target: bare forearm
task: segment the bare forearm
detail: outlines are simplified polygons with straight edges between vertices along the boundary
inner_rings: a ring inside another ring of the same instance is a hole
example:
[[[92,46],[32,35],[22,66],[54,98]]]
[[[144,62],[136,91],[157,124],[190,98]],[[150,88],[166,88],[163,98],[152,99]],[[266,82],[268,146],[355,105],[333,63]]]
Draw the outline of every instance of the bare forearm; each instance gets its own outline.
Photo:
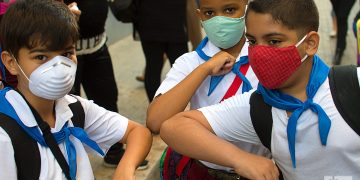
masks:
[[[184,111],[191,98],[195,93],[198,88],[209,74],[208,68],[203,64],[197,68],[191,73],[183,80],[173,88],[167,92],[155,98],[149,106],[147,114],[147,125],[153,133],[159,133],[160,128],[162,123],[167,119],[180,112]]]
[[[210,130],[206,128],[200,123],[193,120],[189,117],[183,116],[176,116],[171,119],[166,121],[162,126],[160,134],[163,140],[171,147],[180,153],[196,159],[208,161],[216,164],[228,167],[234,168],[235,160],[239,163],[242,159],[241,157],[249,153],[247,153],[242,151],[232,144],[221,139],[215,135]]]
[[[124,154],[116,170],[114,175],[114,179],[118,179],[115,177],[124,177],[124,174],[131,175],[133,175],[137,167],[145,158],[149,152],[151,147],[152,141],[152,137],[150,131],[146,128],[141,126],[137,126],[130,131],[124,143],[126,144],[126,149]]]

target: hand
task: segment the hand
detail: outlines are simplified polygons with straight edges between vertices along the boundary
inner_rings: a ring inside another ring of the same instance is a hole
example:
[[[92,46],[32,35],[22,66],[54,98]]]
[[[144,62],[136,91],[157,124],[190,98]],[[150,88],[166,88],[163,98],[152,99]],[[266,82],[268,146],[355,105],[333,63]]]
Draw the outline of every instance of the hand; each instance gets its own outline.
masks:
[[[236,173],[249,179],[258,180],[278,180],[279,176],[279,172],[274,162],[270,159],[255,155],[251,154],[249,156],[241,161],[236,161],[239,163],[238,164],[234,166],[234,171],[235,169]]]
[[[228,53],[224,51],[221,51],[215,55],[208,61],[205,64],[209,70],[209,75],[223,75],[229,73],[234,65],[236,60],[233,56]]]
[[[74,3],[69,4],[68,7],[72,13],[76,16],[76,20],[78,21],[81,14],[81,12],[78,7],[76,2],[72,2]]]

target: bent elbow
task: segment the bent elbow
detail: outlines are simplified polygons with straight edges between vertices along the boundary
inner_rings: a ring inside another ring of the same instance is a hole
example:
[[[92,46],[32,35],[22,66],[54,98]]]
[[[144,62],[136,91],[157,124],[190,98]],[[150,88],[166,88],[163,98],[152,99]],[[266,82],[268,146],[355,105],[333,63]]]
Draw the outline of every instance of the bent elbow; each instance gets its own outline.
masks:
[[[150,117],[149,116],[146,120],[146,125],[149,130],[154,134],[159,134],[160,130],[161,124],[160,124],[155,121],[157,120]]]

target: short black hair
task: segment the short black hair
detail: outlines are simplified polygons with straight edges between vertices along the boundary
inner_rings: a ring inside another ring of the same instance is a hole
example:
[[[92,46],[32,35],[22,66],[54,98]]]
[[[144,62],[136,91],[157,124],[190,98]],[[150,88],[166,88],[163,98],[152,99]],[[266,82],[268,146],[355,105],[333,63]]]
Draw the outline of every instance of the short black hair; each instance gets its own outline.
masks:
[[[318,10],[314,1],[312,0],[251,0],[248,6],[247,13],[253,11],[257,13],[266,14],[270,14],[274,20],[281,23],[287,27],[292,30],[296,30],[299,37],[303,36],[307,33],[311,31],[318,31],[319,25],[319,15]]]
[[[71,43],[76,43],[79,37],[77,22],[75,16],[64,3],[52,0],[18,0],[13,4],[12,4],[2,18],[0,26],[0,34],[1,46],[3,50],[8,51],[17,57],[20,49],[26,47],[24,48],[32,49],[38,46],[44,46],[51,51],[62,50]]]

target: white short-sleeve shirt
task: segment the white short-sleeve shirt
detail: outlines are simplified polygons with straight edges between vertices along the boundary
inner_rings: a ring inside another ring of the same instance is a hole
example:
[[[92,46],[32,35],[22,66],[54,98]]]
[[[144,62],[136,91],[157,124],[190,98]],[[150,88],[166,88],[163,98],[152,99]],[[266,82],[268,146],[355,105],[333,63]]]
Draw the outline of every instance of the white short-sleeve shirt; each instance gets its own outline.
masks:
[[[179,57],[175,62],[163,81],[155,94],[155,97],[160,94],[164,94],[175,86],[180,82],[187,76],[195,69],[200,65],[205,62],[195,51],[184,54]],[[236,75],[232,72],[227,73],[209,97],[208,95],[209,89],[211,76],[207,77],[195,92],[190,101],[190,109],[196,109],[214,104],[220,102],[224,96],[231,85]],[[208,41],[202,50],[207,55],[211,57],[220,51],[220,49]],[[253,88],[257,88],[258,80],[250,66],[245,76],[250,82]],[[237,56],[237,61],[243,56],[248,56],[248,43],[245,43],[238,57]],[[242,94],[242,83],[239,89],[238,88],[237,94]]]
[[[282,171],[285,179],[297,180],[312,179],[323,180],[325,176],[335,177],[336,176],[347,176],[356,179],[360,179],[360,136],[346,123],[337,110],[331,95],[328,78],[319,88],[313,100],[313,101],[321,106],[329,117],[332,123],[326,146],[322,146],[319,135],[318,124],[318,116],[308,108],[300,117],[297,123],[296,142],[296,168],[293,168],[288,147],[287,132],[286,133],[288,118],[286,112],[287,111],[272,107],[272,116],[273,122],[271,146],[272,156]],[[216,135],[228,141],[232,142],[237,141],[257,144],[261,143],[253,127],[250,115],[250,107],[249,103],[252,92],[226,99],[223,103],[198,109],[204,114]],[[358,77],[360,77],[360,68],[358,68]]]
[[[164,94],[175,86],[180,82],[187,76],[195,69],[200,65],[205,62],[195,51],[193,52],[187,53],[179,57],[175,62],[158,89],[155,95],[155,97],[160,94]],[[209,97],[208,94],[210,83],[211,76],[209,76],[204,80],[190,100],[190,109],[196,109],[218,103],[222,100],[227,91],[231,85],[236,75],[232,71],[231,73],[226,74],[222,80],[218,85]],[[269,151],[260,144],[255,144],[244,142],[232,142],[236,145],[247,151],[252,153],[269,157],[270,155]],[[207,55],[212,57],[221,50],[213,44],[209,40],[202,50]],[[253,88],[257,88],[258,80],[250,66],[245,76],[250,82]],[[231,169],[204,161],[200,161],[205,165],[211,168],[216,169],[220,169],[228,171],[231,171]],[[248,56],[248,43],[245,43],[238,57],[237,56],[237,61],[243,56]],[[241,85],[236,94],[242,94],[242,83]]]
[[[55,127],[50,130],[54,133],[60,131],[63,126],[66,122],[69,122],[69,126],[73,126],[70,120],[73,115],[68,105],[74,102],[78,99],[81,103],[84,109],[85,117],[84,129],[88,135],[90,139],[94,140],[105,153],[114,144],[122,139],[126,131],[128,123],[128,119],[114,112],[108,111],[88,100],[78,97],[75,98],[71,96],[68,95],[56,101],[55,109],[56,113],[56,118]],[[13,180],[17,180],[17,173],[12,144],[8,135],[0,126],[0,179]],[[41,161],[40,180],[61,180],[66,179],[60,167],[50,149],[42,146],[38,143]],[[77,166],[77,170],[76,179],[83,180],[87,180],[94,179],[93,173],[86,150],[94,153],[98,153],[85,146],[77,139],[70,135],[70,139],[74,145],[76,150]],[[15,90],[11,90],[6,93],[6,98],[14,108],[20,119],[27,127],[35,127],[37,124],[31,111],[22,97]],[[65,146],[65,142],[58,145],[63,153],[66,160],[67,158]]]

